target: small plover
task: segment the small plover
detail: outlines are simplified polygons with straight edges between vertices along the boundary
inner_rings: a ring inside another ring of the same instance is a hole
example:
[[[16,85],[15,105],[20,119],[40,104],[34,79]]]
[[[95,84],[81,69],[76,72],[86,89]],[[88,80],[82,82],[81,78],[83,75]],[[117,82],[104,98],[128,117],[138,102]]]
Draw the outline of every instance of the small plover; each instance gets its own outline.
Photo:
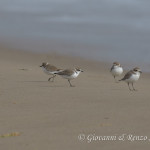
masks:
[[[43,62],[41,66],[39,67],[42,67],[43,70],[46,74],[51,75],[53,76],[48,79],[49,82],[52,78],[53,80],[51,81],[53,82],[55,77],[57,76],[53,73],[56,73],[60,71],[62,71],[62,69],[58,69],[58,68],[46,62]]]
[[[70,81],[71,80],[72,80],[78,77],[78,75],[82,72],[84,72],[79,68],[76,68],[72,69],[68,69],[55,73],[53,73],[59,75],[68,80],[68,81],[70,85],[70,87],[74,87],[73,86]]]
[[[134,90],[135,92],[135,89],[133,85],[133,82],[134,84],[137,80],[138,82],[138,78],[139,79],[142,72],[140,69],[140,68],[137,67],[135,68],[132,70],[131,70],[125,74],[125,76],[120,80],[118,81],[124,81],[128,84],[129,90]],[[132,86],[133,89],[131,89],[129,85],[131,82]]]
[[[121,75],[123,73],[123,69],[119,62],[114,62],[112,68],[111,66],[111,70],[110,71],[113,76],[116,82],[116,77]]]

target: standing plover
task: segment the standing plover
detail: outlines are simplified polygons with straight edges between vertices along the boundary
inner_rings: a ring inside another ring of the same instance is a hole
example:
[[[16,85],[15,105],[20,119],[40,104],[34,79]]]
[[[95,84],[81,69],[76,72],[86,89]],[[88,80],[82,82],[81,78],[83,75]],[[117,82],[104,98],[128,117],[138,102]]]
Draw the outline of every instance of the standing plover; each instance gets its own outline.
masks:
[[[55,73],[53,73],[59,75],[68,80],[68,81],[70,85],[70,87],[74,87],[73,86],[70,81],[71,80],[72,80],[78,77],[78,75],[82,72],[83,72],[80,68],[77,68],[73,69],[68,69]]]
[[[123,69],[121,65],[119,64],[121,63],[115,62],[114,61],[112,68],[111,66],[111,70],[110,71],[114,78],[117,83],[116,78],[116,77],[121,75],[123,73]]]
[[[43,70],[46,74],[51,75],[53,76],[48,79],[49,82],[52,78],[53,80],[51,81],[53,82],[55,77],[57,76],[53,73],[56,73],[60,71],[62,71],[62,69],[58,69],[58,68],[46,62],[43,62],[41,66],[39,67],[42,67]]]
[[[137,67],[135,68],[134,69],[129,71],[130,72],[127,72],[125,76],[120,80],[118,81],[124,81],[128,84],[129,90],[134,90],[135,92],[135,89],[133,85],[134,82],[138,81],[138,79],[139,79],[142,72],[140,69],[140,68]],[[133,89],[131,89],[129,85],[131,82],[132,86]]]

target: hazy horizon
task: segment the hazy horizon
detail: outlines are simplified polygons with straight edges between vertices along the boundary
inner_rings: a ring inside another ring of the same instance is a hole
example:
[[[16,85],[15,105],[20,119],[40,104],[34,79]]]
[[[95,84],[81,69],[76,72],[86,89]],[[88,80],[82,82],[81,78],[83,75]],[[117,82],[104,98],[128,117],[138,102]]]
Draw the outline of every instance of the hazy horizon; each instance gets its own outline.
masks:
[[[150,25],[150,18],[149,20],[150,11],[149,7],[150,1],[144,0],[106,0],[92,0],[94,1],[86,0],[36,0],[38,1],[30,0],[0,0],[0,19],[1,23],[0,30],[0,38],[1,42],[8,43],[14,47],[19,48],[36,51],[43,51],[47,52],[52,50],[58,52],[81,56],[97,60],[119,61],[130,62],[137,64],[141,63],[148,66],[150,63]]]

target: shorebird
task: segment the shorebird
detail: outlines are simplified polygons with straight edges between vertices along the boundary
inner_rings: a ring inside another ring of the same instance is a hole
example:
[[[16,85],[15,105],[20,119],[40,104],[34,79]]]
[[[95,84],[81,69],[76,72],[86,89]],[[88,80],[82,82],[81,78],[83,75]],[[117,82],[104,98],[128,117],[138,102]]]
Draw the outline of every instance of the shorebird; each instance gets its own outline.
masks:
[[[138,81],[142,72],[140,69],[141,68],[135,67],[137,68],[133,68],[133,70],[131,70],[125,74],[125,76],[120,80],[118,81],[125,81],[128,85],[130,91],[133,90],[135,91],[136,90],[133,85],[136,81]],[[133,89],[130,88],[129,84],[132,84],[132,87]]]
[[[72,80],[78,77],[81,72],[84,72],[79,68],[75,68],[73,69],[67,69],[53,74],[61,75],[60,76],[62,77],[68,80],[68,81],[70,85],[70,87],[73,87],[73,85],[72,85],[70,80]]]
[[[123,69],[119,62],[114,62],[112,67],[111,67],[110,71],[114,78],[117,83],[116,78],[116,77],[121,75],[123,73]]]
[[[52,65],[47,62],[43,62],[41,66],[39,67],[42,67],[43,70],[46,74],[51,75],[53,76],[48,79],[49,82],[52,78],[53,80],[51,81],[53,82],[55,77],[57,76],[53,73],[56,73],[60,71],[62,71],[62,69],[58,69],[58,68]]]

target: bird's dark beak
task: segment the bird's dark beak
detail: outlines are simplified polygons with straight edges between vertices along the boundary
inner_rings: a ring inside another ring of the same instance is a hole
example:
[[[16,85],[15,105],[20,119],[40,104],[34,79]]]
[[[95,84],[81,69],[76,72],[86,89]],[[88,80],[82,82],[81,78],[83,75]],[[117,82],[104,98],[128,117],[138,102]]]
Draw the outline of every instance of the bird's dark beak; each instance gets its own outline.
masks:
[[[43,66],[38,66],[41,67]]]
[[[142,71],[138,71],[141,73],[142,73]]]
[[[82,69],[81,72],[84,72]]]

